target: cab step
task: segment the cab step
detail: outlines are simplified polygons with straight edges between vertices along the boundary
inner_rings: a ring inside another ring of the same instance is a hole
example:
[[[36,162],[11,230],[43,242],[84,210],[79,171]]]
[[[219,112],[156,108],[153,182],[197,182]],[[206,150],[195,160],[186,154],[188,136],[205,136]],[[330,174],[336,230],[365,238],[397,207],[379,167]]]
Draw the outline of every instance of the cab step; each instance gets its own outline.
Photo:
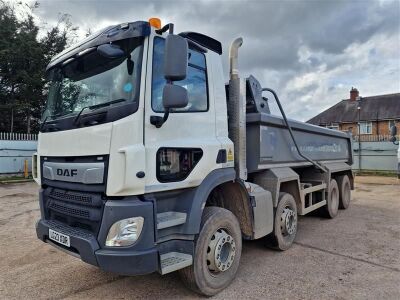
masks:
[[[176,252],[171,252],[164,254],[160,255],[161,267],[161,273],[162,275],[181,269],[186,267],[192,265],[193,261],[192,255]]]
[[[186,221],[187,214],[186,213],[171,211],[167,211],[169,212],[158,213],[157,216],[157,229],[162,229],[179,225],[184,224]]]

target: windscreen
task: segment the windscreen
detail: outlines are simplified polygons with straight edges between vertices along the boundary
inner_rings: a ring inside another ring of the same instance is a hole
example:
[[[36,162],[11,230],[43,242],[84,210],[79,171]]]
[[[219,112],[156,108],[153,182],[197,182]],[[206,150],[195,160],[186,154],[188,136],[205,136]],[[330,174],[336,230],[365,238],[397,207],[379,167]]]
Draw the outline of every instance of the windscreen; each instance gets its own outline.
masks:
[[[82,109],[104,104],[118,100],[126,102],[138,102],[140,86],[140,78],[143,47],[143,38],[133,38],[116,42],[116,44],[127,54],[122,57],[116,58],[106,57],[98,52],[96,48],[85,50],[81,56],[71,58],[65,61],[64,65],[58,66],[50,70],[48,75],[50,82],[49,93],[45,111],[42,118],[56,119],[64,116],[75,115],[79,113]]]

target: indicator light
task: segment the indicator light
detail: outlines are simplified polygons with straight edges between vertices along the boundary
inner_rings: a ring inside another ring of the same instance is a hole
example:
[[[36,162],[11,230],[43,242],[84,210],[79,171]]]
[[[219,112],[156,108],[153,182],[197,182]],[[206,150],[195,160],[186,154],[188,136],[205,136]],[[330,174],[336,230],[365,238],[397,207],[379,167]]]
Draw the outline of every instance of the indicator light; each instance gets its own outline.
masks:
[[[160,29],[161,27],[161,20],[158,18],[151,18],[148,20],[150,25],[153,27],[157,29]]]

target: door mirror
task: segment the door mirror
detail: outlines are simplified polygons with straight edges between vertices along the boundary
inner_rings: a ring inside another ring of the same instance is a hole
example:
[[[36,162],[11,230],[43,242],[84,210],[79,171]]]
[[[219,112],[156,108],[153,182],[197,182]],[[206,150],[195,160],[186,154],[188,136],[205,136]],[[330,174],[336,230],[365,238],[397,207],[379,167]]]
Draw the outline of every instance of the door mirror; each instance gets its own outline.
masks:
[[[166,111],[173,108],[182,108],[187,106],[188,102],[188,94],[186,89],[180,86],[171,84],[167,84],[164,86],[163,93],[163,105]]]
[[[97,52],[102,56],[108,58],[120,58],[126,56],[125,52],[119,46],[111,44],[104,44],[97,47]]]
[[[163,117],[157,116],[150,116],[150,123],[154,125],[156,128],[160,128],[167,120],[169,116],[171,109],[176,108],[182,108],[187,106],[188,102],[188,94],[186,89],[180,86],[168,83],[164,86],[163,93],[163,104],[165,111]]]
[[[188,56],[188,44],[186,39],[178,35],[170,34],[166,37],[164,57],[164,76],[167,81],[177,81],[185,79],[187,74]]]

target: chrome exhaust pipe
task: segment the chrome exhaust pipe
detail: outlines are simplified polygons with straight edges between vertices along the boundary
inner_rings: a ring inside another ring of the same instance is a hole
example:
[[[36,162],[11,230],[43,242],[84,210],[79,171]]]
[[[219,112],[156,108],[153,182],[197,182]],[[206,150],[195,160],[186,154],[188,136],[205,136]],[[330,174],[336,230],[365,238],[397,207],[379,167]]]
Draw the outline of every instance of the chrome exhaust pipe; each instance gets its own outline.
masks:
[[[241,37],[237,38],[231,43],[229,51],[230,69],[230,77],[231,79],[240,77],[239,76],[238,63],[238,49],[242,46],[243,42],[243,40]]]
[[[243,38],[237,38],[232,43],[229,50],[230,68],[229,93],[228,110],[228,117],[229,137],[232,141],[234,145],[234,165],[236,173],[236,177],[247,181],[246,150],[246,80],[239,77],[238,60],[238,50],[243,43]]]

